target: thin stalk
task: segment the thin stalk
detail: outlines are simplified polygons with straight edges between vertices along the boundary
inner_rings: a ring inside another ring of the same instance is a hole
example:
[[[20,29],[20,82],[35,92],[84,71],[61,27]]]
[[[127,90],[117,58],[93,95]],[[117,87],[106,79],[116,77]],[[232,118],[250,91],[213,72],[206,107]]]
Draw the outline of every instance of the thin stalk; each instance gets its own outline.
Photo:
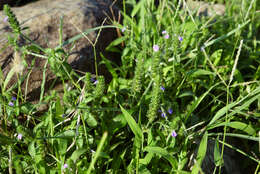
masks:
[[[86,174],[90,174],[92,170],[93,169],[99,155],[104,144],[108,134],[107,132],[104,132],[100,142],[97,148],[97,150],[94,156],[94,157],[91,162]]]

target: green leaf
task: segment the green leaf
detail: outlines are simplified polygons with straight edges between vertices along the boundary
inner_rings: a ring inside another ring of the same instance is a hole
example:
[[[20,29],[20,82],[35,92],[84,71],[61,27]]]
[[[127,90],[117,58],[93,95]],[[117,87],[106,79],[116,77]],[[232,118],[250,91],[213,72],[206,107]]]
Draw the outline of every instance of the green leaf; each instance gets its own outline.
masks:
[[[58,134],[58,135],[53,138],[64,138],[69,139],[75,137],[75,131],[73,130],[67,130],[63,132]]]
[[[83,149],[78,149],[73,152],[70,158],[71,160],[75,163],[78,158],[88,150],[85,148],[81,148]]]
[[[213,65],[214,64],[215,66],[219,66],[218,65],[221,59],[221,57],[223,50],[222,49],[218,49],[220,50],[216,50],[211,56],[210,59],[214,61]]]
[[[146,166],[141,164],[139,167],[138,172],[141,174],[151,174],[151,173],[146,167]]]
[[[172,168],[177,169],[177,162],[175,158],[166,150],[160,147],[156,146],[146,146],[144,149],[144,151],[148,151],[147,152],[156,154],[161,156],[167,160],[168,161],[169,161],[172,167]]]
[[[202,139],[200,143],[199,150],[198,148],[197,160],[202,162],[206,154],[207,150],[208,135],[207,131],[206,130],[205,134],[204,134]]]
[[[250,135],[255,135],[256,133],[255,129],[250,125],[240,122],[236,121],[233,121],[235,122],[221,123],[216,125],[210,128],[211,129],[218,127],[225,126],[232,127],[232,128],[240,130],[245,132]]]
[[[124,37],[120,37],[111,42],[106,48],[107,52],[108,51],[112,50],[110,49],[120,44],[126,40],[129,39],[127,36],[122,36]]]
[[[217,75],[213,72],[201,69],[197,69],[191,73],[191,77],[197,77],[203,75],[215,75],[213,76]]]
[[[220,152],[218,140],[215,140],[214,153],[214,162],[216,166],[221,166],[222,165],[222,161],[223,161],[221,157],[221,153]]]
[[[93,115],[91,113],[87,113],[87,117],[86,121],[88,125],[88,126],[92,127],[96,127],[98,123],[97,122]]]
[[[32,158],[34,159],[36,155],[35,142],[36,141],[33,141],[29,144],[28,149],[29,153]]]
[[[115,116],[112,121],[112,124],[110,128],[112,130],[113,134],[120,130],[122,128],[126,126],[127,124],[127,122],[124,116],[122,115],[124,114],[120,114],[116,116]]]
[[[241,103],[243,103],[243,104],[239,106],[232,110],[232,112],[227,114],[229,117],[234,115],[234,114],[238,113],[242,110],[248,108],[249,105],[256,100],[260,98],[260,87],[257,87],[256,89],[240,100],[229,104],[218,111],[212,119],[208,125],[209,126],[213,125],[218,119],[224,115],[229,111],[235,106]]]
[[[67,139],[57,139],[58,147],[60,156],[61,155],[65,155],[66,154],[68,141]]]
[[[147,153],[145,157],[142,159],[141,158],[139,162],[142,164],[147,165],[148,165],[152,159],[154,155],[153,151],[152,153]]]
[[[142,1],[138,2],[138,4],[134,6],[133,11],[132,9],[131,17],[134,17],[140,9],[144,4],[144,2],[147,0],[140,0]]]
[[[202,163],[202,162],[205,157],[207,151],[207,147],[208,135],[207,131],[206,131],[203,136],[202,141],[201,139],[200,145],[198,150],[196,159],[197,161],[195,165],[194,165],[192,170],[192,174],[196,174],[199,173],[200,169],[201,171],[201,167],[200,167]]]
[[[4,82],[3,88],[3,92],[5,90],[8,84],[15,72],[15,67],[12,67],[12,68],[8,73]]]
[[[125,118],[128,124],[135,136],[138,142],[136,143],[139,143],[141,145],[143,141],[143,134],[141,128],[139,126],[128,112],[120,105],[121,111],[122,111]]]
[[[94,170],[94,166],[97,160],[100,155],[102,149],[106,140],[108,133],[106,132],[104,132],[101,139],[96,151],[96,152],[93,159],[92,159],[88,169],[86,173],[86,174],[90,174],[92,170],[93,168]]]
[[[55,103],[56,114],[55,112],[56,117],[61,117],[64,112],[63,108],[61,104],[60,99],[61,98],[57,97],[56,104]]]
[[[114,79],[117,79],[117,74],[114,67],[112,66],[113,62],[105,58],[103,54],[101,52],[102,61],[99,63],[104,63],[111,74]]]

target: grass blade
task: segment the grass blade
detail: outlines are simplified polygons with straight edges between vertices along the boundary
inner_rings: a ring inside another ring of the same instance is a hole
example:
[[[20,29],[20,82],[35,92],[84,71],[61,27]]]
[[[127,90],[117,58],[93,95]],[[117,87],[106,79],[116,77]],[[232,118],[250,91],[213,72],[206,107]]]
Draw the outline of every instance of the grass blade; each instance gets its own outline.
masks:
[[[141,145],[143,141],[143,134],[141,129],[130,114],[120,105],[121,111],[122,111],[125,118],[128,124],[135,136],[137,141],[137,143]]]
[[[107,132],[104,132],[100,142],[97,148],[97,150],[93,159],[91,162],[91,163],[88,169],[86,174],[90,174],[92,169],[93,169],[99,155],[100,155],[101,151],[102,148],[104,144],[108,134]]]
[[[206,43],[204,46],[204,48],[205,48],[218,42],[227,38],[238,31],[242,28],[246,26],[250,21],[251,20],[248,20],[241,25],[238,25],[240,26],[236,28],[225,35],[218,37],[218,38]]]

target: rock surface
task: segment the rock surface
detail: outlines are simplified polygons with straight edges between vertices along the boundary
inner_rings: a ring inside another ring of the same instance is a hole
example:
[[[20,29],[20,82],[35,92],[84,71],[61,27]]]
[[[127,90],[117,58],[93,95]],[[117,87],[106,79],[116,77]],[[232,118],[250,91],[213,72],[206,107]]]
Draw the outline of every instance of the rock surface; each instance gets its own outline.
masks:
[[[187,0],[186,1],[186,5],[184,5],[184,8],[187,9],[187,8],[193,12],[197,12],[195,13],[199,16],[207,16],[220,15],[224,15],[225,13],[225,5],[221,4],[214,4],[201,1]]]
[[[25,33],[36,43],[45,48],[56,48],[59,44],[59,35],[60,17],[63,16],[63,41],[67,40],[88,29],[101,26],[104,20],[107,16],[112,17],[110,9],[111,1],[109,0],[41,0],[22,7],[12,8],[14,13],[23,27],[28,27],[30,29],[22,32]],[[75,69],[86,72],[87,71],[94,73],[94,52],[91,43],[92,41],[94,43],[97,38],[98,30],[87,34],[87,38],[82,38],[76,41],[72,49],[69,53],[68,62]],[[21,62],[19,53],[15,54],[12,47],[5,48],[7,41],[7,35],[11,32],[8,22],[2,22],[5,17],[2,11],[0,14],[0,41],[0,65],[5,76],[15,64]],[[46,59],[26,55],[25,60],[30,66],[33,59],[35,58],[35,64],[28,79],[27,93],[23,95],[28,95],[35,99],[39,97],[42,80],[43,68],[46,62]],[[99,56],[99,53],[104,51],[107,45],[116,38],[116,34],[115,29],[103,29],[98,39],[96,46],[97,56]],[[46,74],[46,88],[49,88],[55,77],[48,66]],[[113,54],[105,53],[105,57],[112,59],[115,58]],[[21,68],[23,74],[27,74],[29,65],[26,69]],[[65,50],[69,51],[73,44],[65,46]],[[24,43],[21,38],[19,44],[22,46],[29,43]],[[100,68],[99,69],[101,74],[107,73]],[[16,81],[15,77],[12,78],[11,84]],[[23,87],[24,89],[27,83],[23,83]],[[113,10],[118,11],[115,7]],[[104,23],[108,24],[108,20]]]

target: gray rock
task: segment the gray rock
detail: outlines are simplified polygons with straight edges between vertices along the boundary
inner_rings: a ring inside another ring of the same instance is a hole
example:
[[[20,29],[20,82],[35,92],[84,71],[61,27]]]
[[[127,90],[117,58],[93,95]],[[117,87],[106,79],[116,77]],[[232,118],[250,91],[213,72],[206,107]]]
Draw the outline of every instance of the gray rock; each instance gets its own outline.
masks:
[[[16,7],[12,9],[18,20],[22,25],[22,27],[29,27],[29,30],[24,31],[34,42],[45,48],[56,48],[59,44],[59,35],[60,17],[63,16],[63,40],[67,40],[78,34],[82,31],[100,26],[103,22],[107,15],[111,18],[112,15],[110,10],[111,0],[41,0],[22,7]],[[93,65],[94,55],[93,48],[90,42],[94,43],[97,38],[98,30],[89,33],[86,38],[84,37],[76,41],[70,53],[69,50],[72,46],[71,44],[64,47],[64,49],[69,52],[68,62],[73,68],[84,72],[88,71],[94,73],[94,63]],[[11,31],[7,22],[2,22],[5,17],[2,11],[0,14],[0,36],[1,40],[0,45],[0,65],[5,76],[13,66],[18,66],[17,70],[23,75],[28,72],[28,67],[23,67],[20,53],[15,53],[12,47],[5,48],[7,41],[7,36]],[[28,78],[28,83],[27,91],[24,90],[24,95],[29,95],[33,100],[39,97],[42,80],[43,68],[47,60],[45,59],[28,55],[25,58],[28,65],[31,65],[33,59],[35,59],[35,65],[32,70],[32,72]],[[107,45],[117,37],[115,29],[103,29],[99,37],[96,45],[97,55],[99,57],[99,53],[104,51]],[[49,65],[46,74],[46,89],[48,89],[53,81],[57,77],[50,70]],[[28,44],[28,42],[24,42],[24,39],[20,38],[19,44],[22,46]],[[114,55],[109,53],[104,53],[105,56],[112,59]],[[106,70],[103,68],[99,68],[101,74],[107,74]],[[15,76],[11,80],[10,85],[14,84],[17,80]],[[21,87],[25,90],[26,83],[24,82]],[[117,9],[113,7],[114,14],[117,14]],[[109,19],[106,19],[105,25],[109,24]]]
[[[225,5],[221,4],[214,4],[201,1],[187,0],[186,1],[186,5],[184,5],[184,9],[188,9],[192,11],[190,12],[194,12],[199,16],[207,16],[220,15],[224,15],[225,13]]]

